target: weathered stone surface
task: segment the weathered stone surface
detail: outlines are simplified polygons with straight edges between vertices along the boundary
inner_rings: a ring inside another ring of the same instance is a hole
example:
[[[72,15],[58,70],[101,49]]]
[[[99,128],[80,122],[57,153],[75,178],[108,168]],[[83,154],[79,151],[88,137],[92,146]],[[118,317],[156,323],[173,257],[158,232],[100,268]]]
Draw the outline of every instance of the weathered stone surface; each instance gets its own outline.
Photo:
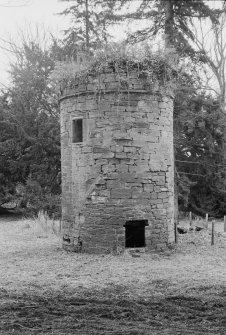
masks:
[[[132,193],[130,189],[126,189],[123,188],[119,189],[112,189],[111,192],[111,197],[112,199],[117,198],[123,199],[127,198],[125,199],[131,198],[131,195]]]
[[[144,91],[144,84],[138,77],[135,70],[128,76],[133,80],[128,80],[127,73],[120,73],[120,78],[124,77],[130,88],[130,92],[120,92],[121,83],[117,74],[106,68],[106,72],[99,74],[99,78],[93,76],[89,76],[87,85],[79,84],[73,89],[65,90],[60,100],[61,116],[62,177],[62,208],[63,234],[69,236],[72,244],[80,236],[83,241],[83,252],[111,252],[125,249],[125,222],[132,220],[147,220],[149,225],[145,227],[145,243],[148,250],[156,249],[162,250],[174,241],[173,191],[174,186],[173,175],[174,171],[173,160],[173,102],[171,97],[149,92],[138,92],[141,87]],[[79,143],[72,143],[72,122],[73,118],[83,118],[83,141]],[[112,90],[104,94],[100,90]]]

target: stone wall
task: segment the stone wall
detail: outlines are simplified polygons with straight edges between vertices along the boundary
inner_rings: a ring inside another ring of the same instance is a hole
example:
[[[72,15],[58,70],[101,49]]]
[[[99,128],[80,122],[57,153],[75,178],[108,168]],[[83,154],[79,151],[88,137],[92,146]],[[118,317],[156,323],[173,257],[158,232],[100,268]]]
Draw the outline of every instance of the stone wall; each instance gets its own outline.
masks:
[[[64,246],[76,249],[78,237],[82,238],[82,251],[87,252],[103,252],[122,251],[125,247],[125,222],[133,220],[147,220],[148,224],[145,228],[145,242],[147,250],[156,249],[163,250],[169,244],[174,242],[174,191],[173,132],[173,100],[171,95],[163,94],[153,88],[147,90],[144,83],[139,77],[137,70],[127,74],[122,71],[119,75],[107,68],[104,72],[95,76],[89,76],[86,83],[75,81],[73,87],[64,89],[60,99],[61,117],[62,169],[62,205]],[[77,118],[83,118],[83,143],[72,143],[72,121]]]

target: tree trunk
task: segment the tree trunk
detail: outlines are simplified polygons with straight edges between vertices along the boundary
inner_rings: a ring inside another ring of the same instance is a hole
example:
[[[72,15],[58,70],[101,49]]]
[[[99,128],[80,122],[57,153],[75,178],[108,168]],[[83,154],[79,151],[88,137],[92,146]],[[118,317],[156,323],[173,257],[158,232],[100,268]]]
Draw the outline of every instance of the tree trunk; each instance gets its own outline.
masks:
[[[174,171],[174,221],[177,225],[178,223],[178,216],[179,212],[178,205],[178,190],[177,175],[177,171],[175,166]]]
[[[163,0],[165,15],[165,48],[172,48],[174,44],[174,15],[173,4],[171,0],[166,0],[168,1]]]
[[[88,1],[90,0],[85,0],[85,11],[86,15],[85,18],[86,34],[86,51],[89,51],[90,46],[89,33],[89,5]]]

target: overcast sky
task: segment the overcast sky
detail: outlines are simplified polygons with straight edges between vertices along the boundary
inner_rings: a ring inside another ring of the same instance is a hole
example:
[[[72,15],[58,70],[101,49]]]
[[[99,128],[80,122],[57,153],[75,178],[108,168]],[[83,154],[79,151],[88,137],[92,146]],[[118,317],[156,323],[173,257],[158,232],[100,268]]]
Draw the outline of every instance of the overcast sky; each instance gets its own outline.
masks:
[[[64,16],[55,15],[60,12],[64,9],[67,4],[59,1],[60,0],[0,0],[0,39],[4,39],[8,40],[11,38],[16,41],[17,41],[19,35],[19,31],[25,31],[29,25],[34,28],[37,24],[45,27],[45,29],[57,34],[60,34],[60,31],[64,29],[68,26],[68,19]],[[0,48],[0,83],[5,84],[7,84],[8,80],[7,72],[9,61],[9,55],[4,51]],[[0,46],[4,44],[0,40]],[[0,84],[0,88],[2,85]]]
[[[8,85],[9,81],[9,76],[7,72],[9,68],[10,55],[1,48],[1,46],[5,46],[1,39],[9,41],[11,39],[14,41],[19,41],[21,33],[31,29],[35,30],[35,26],[44,27],[46,31],[51,31],[54,35],[59,37],[62,36],[62,31],[68,27],[70,23],[69,18],[61,15],[56,14],[63,11],[70,4],[59,0],[0,0],[0,83],[0,88]],[[117,39],[122,37],[122,31],[115,26],[112,32],[116,37]]]
[[[69,18],[57,14],[65,9],[68,4],[67,2],[62,2],[58,0],[0,0],[0,88],[8,84],[8,78],[7,69],[9,69],[9,55],[5,51],[1,49],[2,43],[1,39],[18,41],[19,36],[21,31],[25,31],[31,27],[41,26],[45,27],[45,30],[53,32],[55,36],[60,36],[60,32],[69,26]],[[222,1],[217,0],[208,2],[210,6],[215,8],[222,4]],[[122,32],[115,27],[114,28],[117,37],[122,37]]]

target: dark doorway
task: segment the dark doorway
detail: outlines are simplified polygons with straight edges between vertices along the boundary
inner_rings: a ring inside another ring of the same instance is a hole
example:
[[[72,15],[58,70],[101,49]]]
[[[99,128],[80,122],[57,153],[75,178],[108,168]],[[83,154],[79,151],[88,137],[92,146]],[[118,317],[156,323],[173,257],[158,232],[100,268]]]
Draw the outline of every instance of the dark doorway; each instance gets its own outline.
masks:
[[[149,225],[147,220],[135,220],[133,221],[127,221],[125,225],[124,224],[125,230],[125,244],[126,248],[138,248],[145,247],[145,226]]]

